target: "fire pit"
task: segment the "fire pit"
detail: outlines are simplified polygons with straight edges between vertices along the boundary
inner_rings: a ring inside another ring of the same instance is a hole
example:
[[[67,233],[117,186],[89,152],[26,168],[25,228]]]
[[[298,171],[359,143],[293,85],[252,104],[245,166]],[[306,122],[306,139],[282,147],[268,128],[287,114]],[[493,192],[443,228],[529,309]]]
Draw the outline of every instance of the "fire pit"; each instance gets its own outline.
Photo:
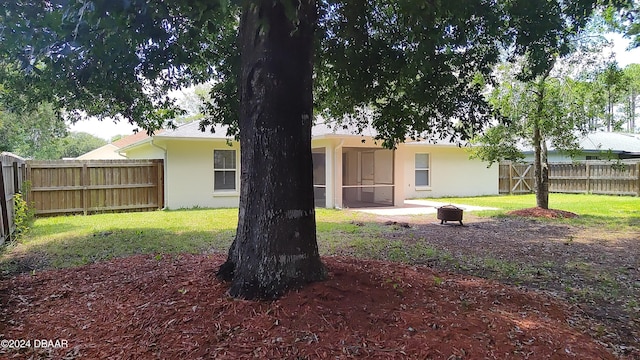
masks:
[[[441,220],[441,225],[448,221],[458,221],[462,225],[463,225],[462,221],[463,217],[463,209],[457,207],[453,205],[445,205],[437,209],[437,219]]]

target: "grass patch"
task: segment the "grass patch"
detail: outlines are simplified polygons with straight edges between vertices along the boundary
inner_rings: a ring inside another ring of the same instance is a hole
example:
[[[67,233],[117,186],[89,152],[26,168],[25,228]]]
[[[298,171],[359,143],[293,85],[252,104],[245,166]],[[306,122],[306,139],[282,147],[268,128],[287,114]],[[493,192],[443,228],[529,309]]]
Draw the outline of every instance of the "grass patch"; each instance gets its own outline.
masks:
[[[98,261],[138,254],[179,253],[198,253],[226,249],[232,242],[237,220],[237,209],[158,211],[154,212],[113,214],[103,214],[88,216],[64,216],[37,219],[18,244],[13,244],[5,249],[0,259],[0,267],[4,273],[22,272],[45,267],[61,268],[82,265]]]
[[[549,195],[549,208],[568,211],[578,214],[579,218],[555,220],[574,225],[605,227],[611,229],[640,229],[640,198],[636,197],[574,194],[554,194]],[[482,216],[504,216],[507,211],[536,207],[535,194],[526,195],[511,195],[461,198],[450,198],[432,199],[442,202],[497,208],[501,210],[487,211],[479,211],[473,213]]]
[[[18,242],[5,247],[0,257],[0,271],[6,274],[12,274],[48,268],[61,268],[84,265],[90,263],[138,254],[165,254],[219,252],[226,252],[233,241],[237,223],[238,209],[197,209],[136,213],[114,214],[100,214],[88,216],[65,216],[36,219],[30,231]],[[317,209],[317,237],[321,255],[341,255],[409,263],[426,263],[449,258],[448,254],[416,241],[389,240],[389,235],[400,230],[372,221],[371,215],[356,212],[327,209]]]
[[[5,273],[13,273],[48,267],[60,268],[81,265],[97,261],[137,254],[225,252],[232,242],[237,222],[238,209],[195,209],[191,210],[160,211],[140,213],[106,214],[87,216],[67,216],[36,219],[29,233],[25,233],[19,244],[6,245],[0,258],[1,270]],[[373,216],[361,213],[329,209],[317,209],[317,231],[319,248],[322,255],[342,255],[410,263],[451,262],[451,255],[414,241],[391,240],[387,235],[398,230],[372,221]],[[550,207],[578,213],[580,217],[576,219],[553,220],[579,225],[619,229],[640,229],[640,198],[590,195],[550,194]],[[445,198],[437,200],[445,202],[500,208],[502,210],[473,212],[481,216],[503,216],[507,211],[535,206],[535,196],[531,194],[466,198]],[[488,262],[482,265],[499,273],[513,274],[513,267],[508,264]]]
[[[29,272],[35,269],[72,267],[109,259],[139,254],[165,254],[219,252],[226,252],[233,241],[238,219],[238,209],[194,209],[190,210],[160,211],[142,213],[102,214],[87,216],[63,216],[37,219],[29,232],[25,234],[18,243],[14,242],[2,248],[0,255],[0,272],[7,274]],[[360,257],[383,258],[374,256],[387,243],[382,235],[389,228],[371,221],[371,216],[354,212],[329,209],[317,209],[317,234],[321,255],[352,255]],[[407,260],[398,241],[397,249],[391,251],[390,256],[399,261]]]
[[[226,252],[234,238],[238,209],[194,209],[183,210],[117,214],[103,214],[88,216],[66,216],[37,219],[28,233],[24,234],[19,243],[5,246],[0,257],[0,270],[5,273],[15,273],[50,267],[63,268],[137,254]],[[375,222],[370,214],[330,209],[316,209],[318,245],[321,255],[343,255],[416,264],[449,263],[454,262],[452,255],[415,240],[412,233],[400,234],[397,229]],[[640,199],[628,197],[584,195],[550,194],[551,207],[578,213],[580,218],[555,220],[577,225],[633,230],[640,228]],[[482,216],[501,216],[510,210],[532,207],[535,203],[534,195],[500,196],[465,198],[443,198],[438,201],[501,208],[497,211],[473,212]],[[487,268],[499,277],[512,277],[521,272],[511,262],[486,259],[480,263],[462,261],[462,266]],[[586,273],[581,264],[570,264]],[[540,265],[543,271],[551,266]]]

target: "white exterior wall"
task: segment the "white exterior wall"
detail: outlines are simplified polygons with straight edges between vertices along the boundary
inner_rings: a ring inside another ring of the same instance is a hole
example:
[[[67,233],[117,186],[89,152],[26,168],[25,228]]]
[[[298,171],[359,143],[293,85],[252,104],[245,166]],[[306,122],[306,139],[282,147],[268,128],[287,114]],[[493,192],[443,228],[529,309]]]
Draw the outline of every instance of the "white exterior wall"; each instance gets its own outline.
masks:
[[[495,195],[499,194],[498,181],[498,166],[494,164],[491,168],[487,168],[488,164],[479,160],[473,160],[469,159],[467,151],[463,148],[453,146],[431,145],[419,145],[403,144],[398,147],[397,154],[400,162],[399,166],[404,169],[404,191],[406,199],[417,198],[431,198],[455,196],[468,196]],[[429,154],[430,187],[415,187],[415,156],[418,152]]]
[[[129,150],[124,153],[128,159],[163,159],[164,161],[165,156],[164,152],[161,148],[151,145],[151,141],[144,145],[146,146],[142,146]]]
[[[233,142],[230,147],[225,139],[182,139],[156,138],[153,143],[157,146],[152,146],[150,142],[127,151],[127,157],[133,159],[165,159],[165,203],[167,208],[172,209],[200,207],[206,208],[239,207],[240,167],[240,151],[238,142]],[[465,149],[452,146],[400,144],[394,154],[394,206],[402,206],[405,199],[456,196],[498,195],[498,165],[487,169],[487,164],[478,160],[470,160]],[[324,148],[326,163],[326,207],[343,207],[342,193],[343,167],[343,148],[380,148],[369,137],[363,144],[361,136],[352,137],[313,139],[312,148]],[[213,153],[215,149],[228,150],[236,150],[236,191],[214,192],[214,182]],[[415,174],[415,153],[427,153],[430,157],[430,186],[416,189],[414,184]],[[388,179],[391,174],[375,174]]]
[[[165,164],[165,186],[168,191],[165,192],[165,205],[170,209],[201,207],[206,208],[218,208],[239,207],[240,160],[239,145],[236,141],[230,147],[225,140],[172,140],[160,145],[167,148],[167,158]],[[236,191],[214,192],[214,149],[227,150],[236,150]]]

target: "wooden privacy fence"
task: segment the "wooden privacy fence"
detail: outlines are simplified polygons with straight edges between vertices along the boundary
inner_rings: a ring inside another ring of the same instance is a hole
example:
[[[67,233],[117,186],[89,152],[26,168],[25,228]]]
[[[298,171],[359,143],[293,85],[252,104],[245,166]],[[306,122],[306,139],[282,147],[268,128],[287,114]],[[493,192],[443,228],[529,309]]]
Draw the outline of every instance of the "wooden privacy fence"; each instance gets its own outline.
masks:
[[[0,170],[0,244],[10,240],[15,230],[15,217],[14,198],[15,194],[20,192],[25,176],[26,171],[25,164],[25,160],[11,153],[3,152],[0,156],[1,169]]]
[[[163,160],[74,160],[34,161],[28,160],[27,165],[27,178],[30,182],[27,201],[34,206],[36,215],[46,215],[80,213],[87,214],[91,213],[125,211],[139,211],[162,208],[164,204],[164,179]]]
[[[549,191],[557,193],[581,193],[640,196],[640,161],[623,161],[619,162],[603,161],[584,161],[568,163],[549,163]],[[501,194],[520,194],[534,192],[534,171],[533,164],[527,164],[508,162],[502,162],[499,166],[499,190]]]

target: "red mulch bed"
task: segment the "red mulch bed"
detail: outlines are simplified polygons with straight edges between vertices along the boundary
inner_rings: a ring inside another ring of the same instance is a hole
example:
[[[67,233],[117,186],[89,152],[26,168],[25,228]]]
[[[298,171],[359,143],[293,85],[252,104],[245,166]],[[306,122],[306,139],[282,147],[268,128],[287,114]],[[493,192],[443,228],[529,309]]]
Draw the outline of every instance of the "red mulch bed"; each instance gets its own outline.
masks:
[[[0,350],[0,355],[8,358],[107,359],[192,359],[205,358],[227,359],[250,358],[273,359],[339,358],[502,359],[512,358],[549,359],[606,359],[614,357],[591,338],[568,325],[572,321],[573,309],[548,295],[520,290],[496,283],[466,276],[438,273],[428,268],[341,257],[328,257],[323,259],[329,270],[329,279],[289,293],[277,301],[256,302],[231,299],[226,294],[226,285],[215,279],[214,272],[224,259],[223,255],[154,256],[142,255],[75,268],[20,275],[0,281],[1,318],[0,339],[32,339],[67,340],[69,347],[61,349]]]
[[[579,216],[574,213],[566,211],[561,210],[549,209],[545,209],[538,207],[524,209],[511,211],[507,213],[507,215],[523,217],[553,218],[574,218]]]

